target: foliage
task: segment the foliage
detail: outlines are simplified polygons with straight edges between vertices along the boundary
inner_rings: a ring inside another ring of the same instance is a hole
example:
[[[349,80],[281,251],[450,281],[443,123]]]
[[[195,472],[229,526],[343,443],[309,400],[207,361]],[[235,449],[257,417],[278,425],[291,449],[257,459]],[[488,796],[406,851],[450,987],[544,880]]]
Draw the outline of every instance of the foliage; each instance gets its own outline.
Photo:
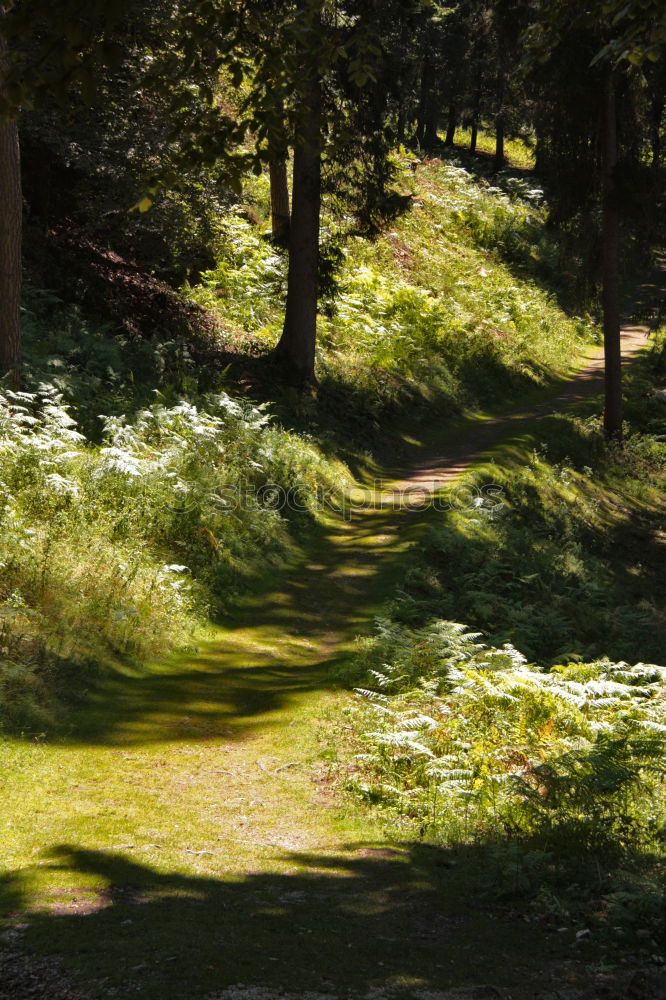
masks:
[[[604,660],[555,666],[548,672],[528,662],[511,644],[499,649],[479,642],[480,635],[451,622],[436,621],[416,631],[382,620],[376,638],[363,642],[361,655],[370,672],[373,690],[360,690],[361,703],[349,713],[362,750],[355,758],[360,769],[348,779],[348,785],[429,832],[450,842],[482,837],[492,831],[535,836],[547,847],[573,850],[621,848],[640,836],[650,840],[663,820],[663,810],[652,797],[664,775],[663,758],[666,735],[664,700],[666,668],[642,664],[634,666]]]
[[[391,608],[397,620],[406,624],[421,624],[430,617],[460,617],[488,633],[493,643],[513,642],[530,657],[547,663],[573,656],[586,660],[609,654],[613,659],[642,657],[660,662],[663,655],[663,605],[665,596],[660,549],[660,499],[666,467],[664,443],[655,425],[650,434],[631,433],[623,451],[605,447],[597,421],[560,416],[542,420],[537,450],[517,452],[525,464],[505,467],[492,463],[479,470],[468,485],[492,483],[501,501],[494,510],[462,504],[431,518],[427,532]],[[642,410],[651,421],[661,417],[659,402],[642,393],[628,411],[636,417]]]
[[[196,404],[185,401],[169,406],[157,402],[130,421],[123,417],[108,417],[101,447],[88,446],[54,386],[43,384],[36,393],[5,391],[0,398],[0,490],[3,528],[0,555],[3,571],[0,608],[4,656],[0,712],[18,718],[50,680],[61,686],[67,675],[66,663],[89,665],[109,656],[129,655],[143,659],[173,644],[182,644],[209,607],[218,612],[241,578],[284,555],[289,546],[289,518],[313,515],[323,494],[336,491],[342,481],[339,469],[324,460],[311,444],[274,426],[266,413],[219,393]],[[291,490],[291,510],[281,502]]]
[[[457,164],[434,161],[416,167],[414,208],[373,244],[356,237],[345,242],[342,264],[336,278],[338,293],[329,314],[320,319],[319,376],[370,393],[379,407],[397,394],[417,399],[428,387],[457,402],[495,398],[500,384],[507,390],[541,382],[547,372],[564,367],[581,338],[591,336],[590,324],[580,319],[567,319],[534,279],[552,276],[556,255],[543,232],[542,193],[532,183],[506,179],[507,192],[475,180]],[[200,284],[186,291],[193,301],[217,312],[231,329],[247,328],[272,345],[279,331],[285,266],[271,244],[242,216],[228,216],[223,224],[224,238],[216,270],[204,273]],[[250,192],[258,209],[266,193],[255,185]],[[403,151],[400,162],[405,180],[410,176],[408,155]],[[331,220],[325,238],[333,241],[337,225]]]

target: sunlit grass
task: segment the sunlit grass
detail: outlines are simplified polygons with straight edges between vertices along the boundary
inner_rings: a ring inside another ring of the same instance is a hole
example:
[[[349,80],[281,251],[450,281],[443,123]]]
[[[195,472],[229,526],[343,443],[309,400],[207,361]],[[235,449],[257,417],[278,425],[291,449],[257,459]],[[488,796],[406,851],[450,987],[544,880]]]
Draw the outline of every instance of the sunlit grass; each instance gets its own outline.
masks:
[[[542,193],[532,182],[513,179],[509,193],[475,179],[460,166],[435,159],[405,171],[403,183],[415,196],[410,210],[373,243],[350,237],[344,244],[344,262],[337,277],[338,289],[331,313],[320,316],[317,362],[320,376],[366,395],[376,409],[391,401],[430,397],[459,406],[525,391],[563,372],[584,343],[597,334],[589,320],[566,315],[543,285],[544,275],[556,280],[554,248],[543,231]],[[203,275],[201,285],[186,291],[195,301],[218,312],[226,324],[251,331],[269,347],[276,342],[281,326],[286,261],[265,238],[263,229],[240,216],[227,219],[225,247],[216,269]],[[265,185],[253,184],[252,198],[265,199]],[[325,239],[335,235],[336,221],[326,219]]]
[[[505,138],[504,148],[506,160],[509,166],[527,170],[533,169],[535,164],[534,145],[519,138]],[[480,128],[477,135],[477,151],[494,156],[496,143],[495,136],[492,130]],[[471,128],[460,128],[456,130],[455,140],[456,146],[463,146],[468,148],[471,140]]]

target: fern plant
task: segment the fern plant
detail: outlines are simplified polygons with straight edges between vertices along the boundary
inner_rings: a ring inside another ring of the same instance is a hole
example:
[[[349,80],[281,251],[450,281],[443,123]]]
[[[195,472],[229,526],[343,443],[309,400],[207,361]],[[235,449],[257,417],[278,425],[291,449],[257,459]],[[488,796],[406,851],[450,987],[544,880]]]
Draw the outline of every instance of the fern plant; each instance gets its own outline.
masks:
[[[591,847],[639,840],[652,835],[655,804],[664,813],[662,760],[666,744],[665,668],[643,664],[612,663],[606,660],[561,665],[549,672],[529,663],[512,645],[497,650],[457,623],[437,620],[417,630],[383,618],[373,639],[362,641],[359,657],[369,673],[369,686],[357,689],[358,703],[349,713],[358,751],[345,781],[350,789],[387,808],[402,823],[413,823],[444,840],[469,839],[493,830],[537,836],[550,845]]]

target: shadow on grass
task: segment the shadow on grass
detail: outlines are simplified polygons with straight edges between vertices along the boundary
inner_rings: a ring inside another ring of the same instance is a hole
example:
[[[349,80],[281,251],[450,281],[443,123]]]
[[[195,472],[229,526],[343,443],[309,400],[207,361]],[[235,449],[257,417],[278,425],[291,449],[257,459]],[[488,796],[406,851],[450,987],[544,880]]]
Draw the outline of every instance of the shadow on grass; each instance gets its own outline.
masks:
[[[213,638],[201,643],[195,651],[180,654],[143,669],[120,671],[99,678],[71,722],[68,742],[97,745],[203,740],[219,737],[238,741],[283,717],[315,691],[336,684],[357,634],[369,632],[374,618],[403,575],[407,548],[419,535],[421,525],[408,523],[404,532],[399,531],[406,518],[394,510],[371,509],[354,513],[350,520],[336,518],[312,528],[293,564],[258,576],[250,591],[232,605]]]
[[[409,626],[419,626],[434,618],[452,619],[481,630],[494,646],[509,642],[530,659],[543,664],[608,657],[614,661],[662,663],[666,637],[663,609],[666,602],[665,553],[662,506],[657,492],[659,455],[639,441],[634,452],[630,439],[624,454],[608,455],[601,432],[562,416],[549,416],[538,421],[517,419],[512,426],[517,437],[502,443],[496,475],[502,491],[503,511],[487,523],[432,515],[417,562],[412,568],[393,613]],[[546,474],[535,467],[534,478],[521,476],[536,448],[554,468]],[[487,438],[492,429],[483,427]]]
[[[355,510],[350,522],[337,517],[311,528],[292,564],[256,577],[249,593],[231,605],[217,636],[196,650],[136,672],[119,672],[99,679],[73,720],[68,739],[73,743],[107,745],[221,738],[238,741],[278,721],[323,687],[364,682],[350,656],[355,636],[372,631],[373,621],[399,588],[407,589],[418,605],[406,608],[409,622],[419,624],[433,616],[463,621],[486,632],[496,642],[510,641],[529,657],[549,659],[561,654],[659,661],[664,632],[650,612],[666,599],[662,570],[663,544],[654,518],[645,511],[640,523],[632,512],[608,524],[583,526],[581,537],[570,544],[577,559],[587,562],[582,577],[557,561],[564,548],[555,541],[571,532],[567,513],[545,507],[540,489],[521,499],[521,514],[508,525],[502,552],[485,531],[461,532],[449,514],[409,514],[389,509]],[[536,422],[533,414],[517,412],[475,424],[461,424],[460,436],[413,467],[418,481],[476,459],[503,440],[499,457],[504,468],[525,466],[538,442],[549,441],[551,461],[597,466],[603,450],[600,440],[586,437],[581,427],[556,414]],[[427,563],[442,581],[435,592],[415,576],[411,543],[422,545]],[[588,403],[600,382],[593,372],[569,386],[566,401]],[[516,438],[506,443],[507,431]]]
[[[272,990],[361,991],[377,987],[432,988],[484,983],[513,988],[513,997],[533,997],[535,988],[581,980],[586,974],[582,959],[598,958],[600,939],[575,946],[575,914],[566,933],[555,932],[564,917],[529,906],[550,876],[532,866],[529,886],[515,883],[520,866],[490,845],[449,850],[412,843],[396,848],[351,844],[336,855],[294,854],[275,857],[285,867],[279,872],[249,872],[224,879],[210,874],[184,875],[161,871],[120,854],[68,846],[53,847],[42,862],[52,874],[62,873],[71,888],[52,891],[51,896],[33,899],[12,879],[4,881],[0,909],[24,926],[20,948],[31,953],[56,955],[86,983],[94,996],[134,996],[147,1000],[194,1000],[236,983]]]

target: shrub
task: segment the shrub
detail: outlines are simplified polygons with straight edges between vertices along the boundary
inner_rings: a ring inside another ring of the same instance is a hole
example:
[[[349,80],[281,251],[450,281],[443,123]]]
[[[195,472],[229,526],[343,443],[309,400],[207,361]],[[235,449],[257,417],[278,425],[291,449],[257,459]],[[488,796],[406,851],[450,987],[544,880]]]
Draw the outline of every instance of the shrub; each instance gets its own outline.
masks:
[[[528,663],[514,647],[493,648],[459,624],[439,620],[421,629],[408,629],[383,620],[375,637],[363,642],[360,656],[370,670],[371,688],[358,689],[359,701],[349,712],[358,749],[347,786],[385,808],[400,820],[449,843],[502,834],[530,836],[548,849],[571,853],[610,848],[617,850],[651,840],[664,816],[664,803],[653,798],[665,775],[663,756],[666,745],[665,668],[647,664],[612,663],[607,660],[559,665],[548,671]]]

